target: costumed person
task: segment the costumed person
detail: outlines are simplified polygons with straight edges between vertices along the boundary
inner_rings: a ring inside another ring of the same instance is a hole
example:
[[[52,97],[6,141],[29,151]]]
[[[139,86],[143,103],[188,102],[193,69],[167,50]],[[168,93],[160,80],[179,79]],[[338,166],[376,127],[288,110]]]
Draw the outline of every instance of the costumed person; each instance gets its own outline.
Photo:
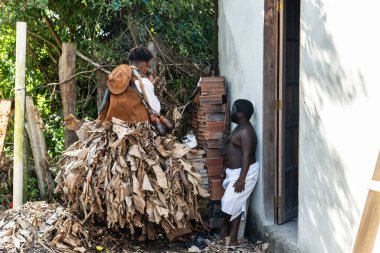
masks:
[[[249,121],[254,112],[253,106],[250,101],[242,99],[237,99],[233,104],[231,112],[231,121],[237,124],[230,135],[227,140],[227,144],[224,150],[224,156],[226,169],[225,174],[225,178],[223,182],[224,194],[221,200],[221,208],[224,214],[224,219],[220,234],[221,239],[225,242],[226,237],[230,238],[229,246],[236,246],[238,242],[237,238],[239,225],[241,220],[246,219],[247,209],[247,201],[257,182],[259,171],[259,166],[255,157],[257,141],[257,137],[254,129],[252,125]]]
[[[142,47],[136,47],[131,50],[128,56],[129,64],[137,69],[142,78],[141,79],[143,85],[145,89],[146,95],[149,102],[150,107],[153,109],[156,114],[160,114],[161,107],[158,99],[154,93],[154,85],[157,81],[159,77],[153,78],[153,72],[151,69],[150,62],[153,58],[153,54],[147,49]],[[132,79],[140,93],[142,92],[138,78],[134,76]]]
[[[82,222],[91,221],[103,222],[110,228],[119,229],[127,226],[132,236],[136,234],[136,228],[138,228],[140,240],[148,239],[153,240],[163,231],[169,239],[192,232],[193,224],[202,224],[202,219],[198,210],[198,198],[210,196],[200,183],[201,176],[186,156],[192,149],[184,144],[177,142],[174,136],[162,134],[153,126],[151,116],[156,115],[157,119],[161,119],[160,110],[160,104],[154,93],[153,83],[147,75],[149,63],[153,56],[149,50],[139,47],[131,50],[129,55],[130,65],[122,64],[113,69],[107,81],[108,92],[102,102],[98,119],[94,121],[85,121],[76,132],[79,140],[73,144],[63,153],[59,163],[61,169],[56,177],[57,191],[63,191],[63,196],[65,203],[73,208],[83,218]]]
[[[142,100],[141,95],[144,91],[150,107],[156,114],[160,115],[161,105],[154,93],[154,85],[148,77],[147,74],[150,69],[149,61],[153,58],[153,54],[149,50],[142,47],[136,47],[131,50],[128,57],[131,65],[122,64],[113,69],[107,81],[108,90],[105,95],[101,106],[100,106],[98,119],[102,121],[111,121],[113,117],[115,117],[129,123],[145,122],[149,120],[149,113],[146,106]],[[136,75],[141,75],[141,79],[139,80]],[[143,89],[140,84],[140,81],[142,81]],[[133,71],[137,69],[137,73]]]

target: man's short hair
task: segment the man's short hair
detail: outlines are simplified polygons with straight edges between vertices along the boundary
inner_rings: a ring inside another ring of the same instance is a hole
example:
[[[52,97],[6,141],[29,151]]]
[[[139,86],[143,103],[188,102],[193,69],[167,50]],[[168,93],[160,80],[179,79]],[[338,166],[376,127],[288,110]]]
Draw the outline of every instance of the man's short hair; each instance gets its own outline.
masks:
[[[253,104],[248,100],[244,99],[239,99],[234,102],[234,103],[236,107],[237,111],[238,112],[242,112],[245,118],[249,120],[253,114],[254,112]]]
[[[150,50],[147,49],[143,47],[134,47],[136,48],[132,48],[129,53],[128,56],[129,61],[135,62],[136,61],[145,61],[149,62],[153,57],[153,55]]]

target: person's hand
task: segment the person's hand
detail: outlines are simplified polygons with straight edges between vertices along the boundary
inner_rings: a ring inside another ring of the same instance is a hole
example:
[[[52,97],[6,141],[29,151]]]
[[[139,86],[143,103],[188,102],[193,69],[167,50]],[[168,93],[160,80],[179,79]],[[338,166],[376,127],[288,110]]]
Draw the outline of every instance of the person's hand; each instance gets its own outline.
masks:
[[[243,190],[244,192],[245,186],[245,181],[243,180],[238,179],[234,184],[233,187],[235,188],[235,192],[238,193],[242,192]]]
[[[153,77],[153,75],[151,75],[147,78],[152,82],[153,86],[159,79],[159,77]]]

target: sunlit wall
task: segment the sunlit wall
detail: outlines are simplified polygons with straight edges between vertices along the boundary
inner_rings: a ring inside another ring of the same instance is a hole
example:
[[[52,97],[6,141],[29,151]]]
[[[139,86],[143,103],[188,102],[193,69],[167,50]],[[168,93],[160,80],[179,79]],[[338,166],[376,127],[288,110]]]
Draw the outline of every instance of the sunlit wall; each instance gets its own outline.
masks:
[[[351,252],[367,195],[367,185],[372,176],[380,147],[380,47],[380,35],[376,32],[380,19],[379,11],[380,2],[370,0],[354,1],[301,0],[301,48],[300,93],[299,208],[299,246],[302,252],[311,252],[320,253],[325,252],[344,253]]]

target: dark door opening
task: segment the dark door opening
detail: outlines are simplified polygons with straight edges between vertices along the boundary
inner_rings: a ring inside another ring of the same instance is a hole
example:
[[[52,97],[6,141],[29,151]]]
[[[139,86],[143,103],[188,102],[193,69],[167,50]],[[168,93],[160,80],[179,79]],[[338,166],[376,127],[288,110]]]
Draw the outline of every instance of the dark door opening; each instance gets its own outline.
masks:
[[[285,0],[280,2],[279,15],[279,37],[278,80],[277,105],[278,110],[277,130],[278,142],[277,166],[278,170],[277,215],[277,221],[279,225],[298,216],[298,147],[299,125],[299,67],[300,37],[300,0]]]

